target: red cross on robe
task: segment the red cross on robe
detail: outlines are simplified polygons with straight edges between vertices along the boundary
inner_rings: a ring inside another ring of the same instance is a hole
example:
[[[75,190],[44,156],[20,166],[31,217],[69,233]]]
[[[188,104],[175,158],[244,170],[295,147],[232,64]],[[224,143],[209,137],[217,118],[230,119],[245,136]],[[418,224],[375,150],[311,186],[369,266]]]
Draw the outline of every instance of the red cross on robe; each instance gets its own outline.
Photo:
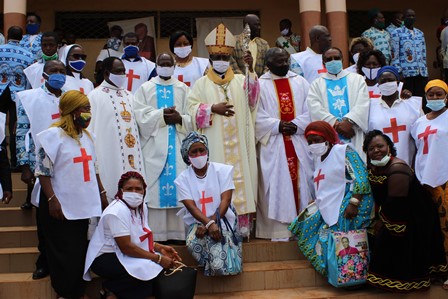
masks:
[[[178,75],[178,80],[184,83],[189,87],[191,86],[191,82],[184,82],[183,79],[184,79],[183,75]]]
[[[126,76],[128,79],[127,89],[128,91],[132,91],[133,83],[133,79],[140,79],[140,75],[134,74],[134,70],[132,69],[130,69]]]
[[[213,201],[213,197],[205,197],[205,191],[202,191],[202,197],[199,201],[199,202],[201,205],[201,211],[204,215],[208,215],[206,213],[206,204],[208,203],[212,203]]]
[[[324,65],[322,65],[322,69],[319,69],[318,72],[317,70],[318,74],[327,73],[327,70]]]
[[[397,123],[397,119],[395,118],[391,118],[390,121],[391,127],[383,128],[383,132],[386,134],[391,133],[392,135],[392,139],[394,143],[398,143],[399,141],[399,132],[402,131],[406,131],[406,125],[398,125]]]
[[[428,139],[431,134],[435,134],[437,133],[437,129],[435,129],[431,130],[431,126],[430,125],[426,127],[425,131],[419,134],[418,135],[418,139],[422,139],[423,137],[424,144],[423,151],[423,155],[428,154],[429,150],[429,146]]]
[[[51,115],[52,120],[55,120],[60,118],[60,113],[56,113]]]
[[[139,237],[140,241],[142,242],[147,239],[148,243],[148,248],[150,252],[154,253],[154,246],[153,235],[152,231],[145,227],[143,227],[143,229],[145,232],[145,234]]]
[[[374,91],[369,91],[369,96],[371,99],[374,98],[379,98],[382,96],[379,94],[375,94]]]
[[[82,163],[83,167],[84,181],[85,182],[91,181],[90,180],[89,161],[93,160],[91,155],[87,155],[85,147],[80,149],[81,153],[81,156],[73,158],[73,163]]]
[[[85,93],[84,88],[82,87],[80,87],[80,93],[81,91],[84,95]]]
[[[317,186],[316,190],[320,189],[319,188],[319,185],[320,181],[325,179],[325,174],[321,174],[322,169],[319,169],[318,175],[314,178],[314,182],[315,182]]]

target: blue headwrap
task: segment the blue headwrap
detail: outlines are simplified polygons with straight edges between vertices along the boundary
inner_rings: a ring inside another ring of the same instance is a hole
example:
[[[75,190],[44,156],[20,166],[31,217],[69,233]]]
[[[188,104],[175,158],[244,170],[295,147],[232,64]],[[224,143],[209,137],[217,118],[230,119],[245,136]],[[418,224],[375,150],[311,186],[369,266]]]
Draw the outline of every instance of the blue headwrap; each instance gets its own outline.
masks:
[[[377,80],[379,79],[382,74],[386,72],[390,72],[390,73],[394,74],[398,81],[400,78],[399,72],[397,68],[393,66],[384,66],[378,71],[377,76]]]
[[[182,141],[181,150],[181,155],[183,160],[187,165],[191,164],[188,153],[191,146],[193,144],[198,142],[204,144],[207,149],[207,151],[209,150],[208,145],[208,141],[206,136],[205,136],[194,131],[189,133],[187,137]]]

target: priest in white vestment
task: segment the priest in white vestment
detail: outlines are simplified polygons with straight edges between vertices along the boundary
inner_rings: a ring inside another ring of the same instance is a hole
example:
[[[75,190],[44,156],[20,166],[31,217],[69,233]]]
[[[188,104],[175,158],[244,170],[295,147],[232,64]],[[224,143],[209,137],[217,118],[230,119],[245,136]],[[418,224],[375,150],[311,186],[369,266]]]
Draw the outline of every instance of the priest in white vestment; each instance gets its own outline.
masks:
[[[88,128],[96,137],[95,142],[95,146],[99,167],[99,171],[107,197],[109,202],[111,202],[118,190],[117,183],[123,173],[130,171],[136,171],[144,176],[144,170],[143,159],[137,123],[133,111],[133,94],[123,88],[125,79],[125,68],[121,60],[115,57],[110,57],[103,60],[104,74],[104,80],[98,87],[88,94],[91,107],[92,119]]]
[[[210,153],[210,161],[227,164],[234,166],[234,176],[235,190],[232,201],[239,216],[255,212],[257,196],[257,172],[254,127],[256,111],[259,95],[259,86],[257,77],[252,68],[253,59],[249,51],[243,56],[249,67],[249,73],[248,77],[239,74],[235,74],[229,66],[230,56],[235,45],[235,38],[224,25],[220,24],[206,37],[205,43],[209,52],[212,67],[208,73],[197,81],[189,96],[188,111],[194,119],[193,124],[200,133],[206,135],[209,141]],[[239,225],[248,229],[248,217],[241,217]],[[248,234],[248,230],[242,230],[242,234]]]
[[[334,127],[343,143],[352,143],[353,148],[357,151],[360,156],[365,160],[365,154],[362,149],[364,134],[368,129],[368,120],[370,100],[366,84],[363,77],[357,74],[342,70],[342,54],[340,50],[336,48],[331,48],[323,53],[323,61],[328,71],[311,84],[307,100],[311,118],[312,121],[322,120],[327,122]]]
[[[284,49],[276,48],[270,48],[266,55],[266,64],[270,71],[260,77],[260,101],[257,112],[255,129],[259,154],[259,197],[257,208],[256,237],[277,240],[289,240],[291,234],[287,228],[301,210],[305,208],[312,199],[311,193],[313,189],[312,180],[312,161],[304,134],[304,130],[310,122],[310,118],[306,102],[309,86],[308,82],[302,77],[289,70],[289,54]]]
[[[66,79],[66,83],[64,87],[65,90],[78,90],[86,95],[91,92],[94,88],[93,83],[89,79],[85,78],[82,72],[86,64],[86,60],[87,56],[84,52],[83,47],[77,44],[70,45],[66,45],[62,53],[61,60],[66,66],[67,74]]]
[[[176,188],[174,180],[185,168],[180,151],[182,141],[193,128],[191,117],[187,112],[187,98],[189,91],[188,86],[174,77],[174,59],[169,53],[161,53],[157,59],[157,70],[158,76],[143,84],[135,94],[134,109],[139,129],[146,172],[147,190],[147,199],[149,223],[154,232],[154,240],[158,241],[177,240],[185,240],[185,227],[182,218],[176,215],[183,203],[178,202]]]

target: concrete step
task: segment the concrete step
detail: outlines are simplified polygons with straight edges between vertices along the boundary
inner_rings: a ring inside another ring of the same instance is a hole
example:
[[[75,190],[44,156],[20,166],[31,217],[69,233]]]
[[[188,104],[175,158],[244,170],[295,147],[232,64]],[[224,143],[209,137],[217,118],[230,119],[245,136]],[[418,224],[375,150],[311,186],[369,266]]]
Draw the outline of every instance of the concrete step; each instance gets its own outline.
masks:
[[[35,217],[36,209],[28,210],[21,210],[20,207],[10,207],[0,206],[0,227],[23,226],[36,226],[36,221]]]
[[[45,278],[40,280],[32,280],[32,273],[31,272],[27,273],[22,273],[0,274],[0,298],[23,299],[56,299],[56,295],[51,287],[51,283],[49,278]]]
[[[20,273],[31,272],[35,270],[35,262],[38,256],[38,249],[35,247],[19,247],[15,248],[0,248],[0,273]],[[0,298],[4,298],[1,295]]]
[[[23,247],[33,247],[37,246],[38,242],[37,237],[37,230],[36,226],[19,226],[15,227],[0,227],[0,248]]]
[[[27,187],[27,185],[23,182],[21,180],[21,173],[19,172],[14,172],[11,174],[12,180],[13,191],[15,189],[26,189]]]
[[[19,207],[25,202],[27,194],[27,189],[25,188],[13,188],[13,198],[9,204],[8,203],[7,207]]]

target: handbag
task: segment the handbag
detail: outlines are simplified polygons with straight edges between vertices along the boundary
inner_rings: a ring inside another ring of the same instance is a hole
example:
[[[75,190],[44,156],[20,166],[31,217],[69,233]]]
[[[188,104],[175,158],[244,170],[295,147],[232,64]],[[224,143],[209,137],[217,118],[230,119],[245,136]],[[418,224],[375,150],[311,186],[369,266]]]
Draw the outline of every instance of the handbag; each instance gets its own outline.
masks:
[[[195,294],[197,273],[196,269],[189,267],[182,263],[178,262],[178,267],[169,270],[165,270],[160,273],[156,278],[154,282],[154,294],[156,299],[193,299]]]
[[[335,287],[345,287],[363,284],[366,282],[369,259],[369,249],[366,229],[361,229],[357,230],[352,230],[345,232],[333,232],[329,234],[328,247],[328,282]]]
[[[208,250],[208,260],[205,264],[204,275],[209,276],[220,276],[235,275],[242,272],[242,238],[232,227],[225,216],[221,218],[217,210],[216,213],[216,222],[218,225],[222,238],[218,241],[212,239],[211,237],[207,236],[206,241],[206,247]],[[223,220],[226,229],[224,230],[222,227],[221,219]]]

